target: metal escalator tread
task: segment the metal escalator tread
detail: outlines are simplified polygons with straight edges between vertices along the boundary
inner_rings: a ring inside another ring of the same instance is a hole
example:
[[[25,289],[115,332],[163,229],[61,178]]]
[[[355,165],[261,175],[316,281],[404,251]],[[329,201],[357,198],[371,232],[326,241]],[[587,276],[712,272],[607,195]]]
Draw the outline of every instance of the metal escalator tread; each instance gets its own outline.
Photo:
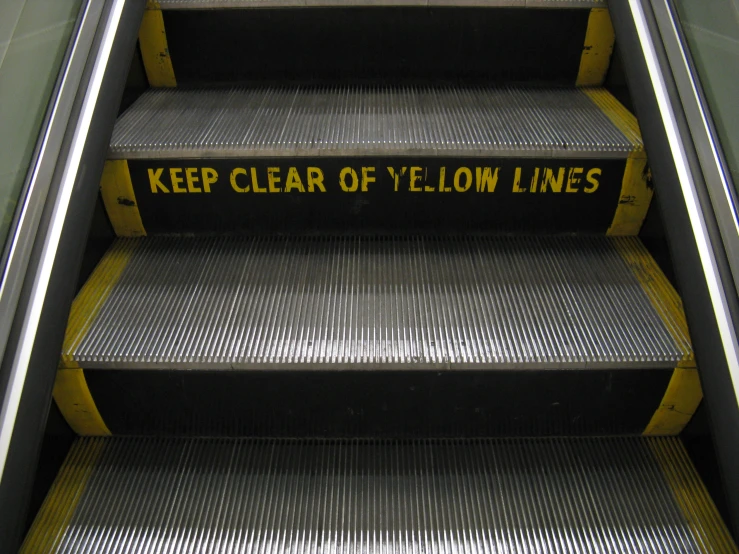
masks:
[[[606,6],[606,0],[157,0],[157,7],[161,9],[209,9],[232,8],[253,8],[262,7],[266,8],[309,7],[330,7],[379,6],[439,6],[513,7],[585,8],[600,8]]]
[[[611,115],[624,109],[602,89],[496,87],[352,86],[322,87],[286,86],[279,87],[180,90],[162,89],[148,91],[118,119],[112,136],[109,154],[110,159],[146,159],[263,156],[342,156],[397,155],[434,156],[438,155],[585,158],[605,158],[626,159],[631,152],[643,149],[638,127],[615,123]]]
[[[677,296],[653,264],[643,245],[636,238],[489,236],[292,237],[153,237],[117,240],[73,305],[62,358],[70,367],[121,369],[424,369],[673,368],[693,355]]]
[[[402,552],[406,553],[573,552],[687,552],[734,553],[738,551],[678,438],[629,438],[582,439],[370,440],[183,439],[77,439],[22,548],[22,553],[256,552]]]

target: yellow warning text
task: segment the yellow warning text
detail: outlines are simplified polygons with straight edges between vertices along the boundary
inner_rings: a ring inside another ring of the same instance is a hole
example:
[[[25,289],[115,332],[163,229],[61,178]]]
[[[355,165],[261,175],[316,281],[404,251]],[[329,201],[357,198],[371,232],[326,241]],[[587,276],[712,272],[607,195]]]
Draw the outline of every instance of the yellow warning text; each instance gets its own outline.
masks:
[[[603,170],[598,167],[560,166],[475,166],[437,166],[432,168],[422,165],[374,166],[346,166],[337,170],[335,166],[330,170],[316,166],[303,167],[274,165],[265,167],[233,167],[221,172],[211,167],[147,167],[149,191],[153,194],[209,194],[219,187],[237,194],[320,193],[331,191],[342,193],[369,193],[380,188],[385,191],[408,193],[473,193],[490,194],[498,192],[536,194],[592,194],[599,190]]]

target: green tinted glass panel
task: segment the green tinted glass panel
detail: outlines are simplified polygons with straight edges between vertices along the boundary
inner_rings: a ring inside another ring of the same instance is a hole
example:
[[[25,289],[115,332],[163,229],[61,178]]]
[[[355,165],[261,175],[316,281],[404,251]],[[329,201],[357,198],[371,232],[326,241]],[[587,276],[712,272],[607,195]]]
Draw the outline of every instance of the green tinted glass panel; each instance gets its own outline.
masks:
[[[0,0],[0,246],[5,244],[12,219],[19,201],[19,197],[55,82],[81,6],[82,0]]]
[[[735,185],[739,185],[739,0],[674,0],[698,74],[704,90]]]

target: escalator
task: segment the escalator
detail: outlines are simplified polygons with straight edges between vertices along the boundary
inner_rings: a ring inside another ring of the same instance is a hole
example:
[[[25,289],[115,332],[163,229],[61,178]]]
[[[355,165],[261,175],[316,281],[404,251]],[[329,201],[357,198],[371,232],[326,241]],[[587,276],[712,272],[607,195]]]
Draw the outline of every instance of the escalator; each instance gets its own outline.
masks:
[[[668,262],[641,233],[645,220],[660,220],[652,201],[665,185],[653,175],[629,95],[614,85],[610,64],[616,36],[605,2],[588,0],[379,2],[373,1],[161,0],[147,2],[138,36],[141,61],[149,86],[126,103],[109,134],[97,206],[115,235],[91,272],[72,303],[51,393],[57,410],[77,436],[24,540],[20,552],[737,552],[736,544],[680,437],[702,402],[705,375]]]

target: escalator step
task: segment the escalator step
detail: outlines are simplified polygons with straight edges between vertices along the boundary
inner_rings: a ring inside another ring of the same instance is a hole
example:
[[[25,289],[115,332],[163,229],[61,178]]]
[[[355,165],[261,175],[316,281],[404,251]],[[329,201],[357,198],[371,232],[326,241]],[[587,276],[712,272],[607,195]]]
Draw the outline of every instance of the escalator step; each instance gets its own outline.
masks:
[[[437,417],[443,418],[436,431],[449,434],[470,417],[493,424],[510,407],[509,417],[534,422],[549,421],[548,433],[560,432],[584,418],[607,422],[622,420],[622,428],[594,424],[586,432],[641,432],[650,420],[676,367],[693,368],[692,352],[680,300],[638,239],[597,237],[425,236],[345,237],[155,237],[117,240],[74,302],[59,371],[83,372],[106,420],[116,422],[114,433],[180,432],[190,422],[210,418],[213,425],[242,420],[254,411],[273,418],[277,428],[260,433],[349,433],[355,423],[367,434],[380,433],[372,418],[390,421],[409,410],[420,409],[418,416],[400,418],[408,425],[430,411],[427,433],[432,433]],[[56,396],[65,415],[74,398]],[[326,422],[340,419],[338,413],[346,416],[334,425],[350,425],[333,432]],[[257,431],[249,427],[222,431],[228,434]],[[623,415],[623,403],[628,403],[635,419]],[[310,415],[303,426],[302,409]],[[521,432],[537,432],[524,424]]]
[[[191,159],[206,156],[233,158],[257,156],[272,157],[378,155],[450,155],[474,157],[509,156],[540,158],[624,158],[643,145],[637,130],[625,133],[593,99],[594,95],[614,102],[614,111],[618,106],[605,90],[468,87],[376,87],[303,87],[243,88],[181,91],[177,90],[158,90],[147,92],[116,123],[109,152],[112,158],[145,159]]]
[[[235,552],[400,552],[421,554],[511,552],[656,552],[737,553],[737,549],[678,438],[362,441],[215,439],[79,439],[73,447],[20,551],[24,553]]]
[[[376,238],[240,237],[157,238],[118,241],[100,265],[83,297],[100,292],[100,273],[115,264],[125,264],[101,303],[74,310],[63,359],[84,368],[321,369],[513,369],[673,367],[692,353],[679,315],[667,310],[668,299],[648,295],[620,252],[622,248],[634,256],[648,256],[637,239],[522,237],[423,237]]]
[[[294,87],[211,90],[158,90],[147,92],[121,116],[115,127],[102,184],[103,199],[118,236],[139,236],[158,233],[365,229],[435,231],[442,229],[584,232],[637,235],[652,196],[640,133],[635,118],[605,90],[462,87]]]

